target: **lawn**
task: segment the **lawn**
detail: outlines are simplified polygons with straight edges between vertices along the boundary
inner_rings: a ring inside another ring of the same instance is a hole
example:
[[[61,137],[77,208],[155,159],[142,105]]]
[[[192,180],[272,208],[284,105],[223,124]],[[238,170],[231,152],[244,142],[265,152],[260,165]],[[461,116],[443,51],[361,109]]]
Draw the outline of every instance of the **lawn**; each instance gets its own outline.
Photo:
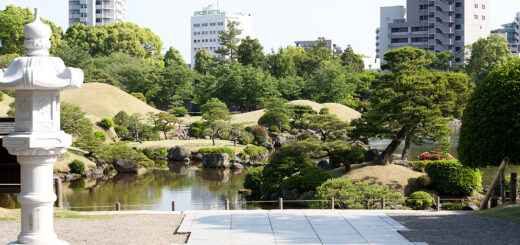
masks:
[[[198,149],[206,147],[227,147],[233,148],[236,153],[242,152],[245,147],[244,145],[240,145],[234,146],[234,142],[225,140],[215,140],[215,146],[213,145],[211,140],[195,139],[197,140],[176,140],[154,141],[148,141],[141,143],[136,142],[128,143],[128,146],[138,148],[136,149],[152,148],[150,149],[157,148],[164,148],[169,149],[176,146],[182,146],[187,147],[190,151],[194,152],[198,151]]]
[[[480,211],[477,211],[471,214],[481,215],[491,217],[493,217],[505,220],[513,221],[519,223],[520,223],[520,203],[518,203],[514,205],[505,205],[493,208]]]
[[[417,177],[423,175],[423,173],[417,172],[405,167],[393,164],[385,165],[376,165],[369,163],[363,163],[361,164],[353,164],[350,171],[346,173],[343,167],[331,170],[328,172],[334,177],[345,177],[355,182],[360,181],[366,182],[371,184],[388,185],[393,190],[403,192],[407,194],[411,193],[419,188],[415,181]]]

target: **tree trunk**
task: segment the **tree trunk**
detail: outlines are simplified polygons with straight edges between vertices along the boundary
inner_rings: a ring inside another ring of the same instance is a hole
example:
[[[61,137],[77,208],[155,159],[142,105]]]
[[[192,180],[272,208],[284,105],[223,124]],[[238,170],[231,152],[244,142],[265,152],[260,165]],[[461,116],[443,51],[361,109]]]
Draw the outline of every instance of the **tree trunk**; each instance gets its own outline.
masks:
[[[166,140],[168,140],[167,136],[167,132],[165,131],[163,131],[165,139]]]
[[[376,161],[377,163],[381,165],[385,165],[392,161],[392,155],[401,143],[405,137],[407,133],[408,129],[409,128],[405,126],[398,132],[396,136],[379,157]]]
[[[215,146],[215,137],[213,136],[211,137],[213,146]]]
[[[405,145],[402,153],[401,160],[407,160],[408,158],[408,154],[410,149],[411,143],[410,137],[411,139],[411,133],[407,133],[409,134],[407,135],[405,141]]]

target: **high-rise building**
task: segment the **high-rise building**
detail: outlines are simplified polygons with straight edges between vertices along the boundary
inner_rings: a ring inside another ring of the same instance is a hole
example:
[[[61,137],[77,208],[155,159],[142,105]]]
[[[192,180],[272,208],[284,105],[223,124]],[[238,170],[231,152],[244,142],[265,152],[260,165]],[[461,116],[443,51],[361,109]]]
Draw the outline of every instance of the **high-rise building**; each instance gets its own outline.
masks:
[[[506,38],[508,42],[508,46],[511,50],[512,53],[516,54],[520,54],[520,12],[518,12],[513,22],[502,25],[503,28],[492,30],[491,33],[497,34],[502,36]]]
[[[252,19],[251,14],[241,13],[227,13],[222,11],[215,5],[210,5],[202,9],[204,10],[194,12],[194,16],[191,17],[191,66],[194,67],[195,61],[195,55],[197,51],[204,49],[210,54],[215,57],[217,54],[214,52],[221,47],[219,37],[219,31],[223,31],[226,30],[228,22],[233,21],[239,22],[238,29],[242,30],[242,34],[237,37],[241,39],[252,35]]]
[[[315,46],[319,44],[321,40],[311,40],[309,41],[295,41],[295,46],[304,48],[306,50],[314,48]],[[340,55],[344,52],[343,51],[339,45],[333,43],[332,40],[326,39],[322,41],[324,41],[327,48],[331,50],[334,55]]]
[[[450,51],[455,54],[453,58],[452,62],[462,62],[464,56],[459,52],[467,45],[469,45],[481,38],[486,37],[490,34],[490,4],[491,0],[407,0],[406,10],[403,6],[389,7],[381,7],[381,21],[379,31],[379,47],[376,40],[376,50],[379,50],[378,55],[382,60],[385,52],[390,49],[405,46],[410,46],[436,52]]]
[[[103,25],[107,25],[118,22],[122,22],[126,21],[126,0],[69,0],[69,25],[73,25],[75,23],[81,23],[88,26]]]

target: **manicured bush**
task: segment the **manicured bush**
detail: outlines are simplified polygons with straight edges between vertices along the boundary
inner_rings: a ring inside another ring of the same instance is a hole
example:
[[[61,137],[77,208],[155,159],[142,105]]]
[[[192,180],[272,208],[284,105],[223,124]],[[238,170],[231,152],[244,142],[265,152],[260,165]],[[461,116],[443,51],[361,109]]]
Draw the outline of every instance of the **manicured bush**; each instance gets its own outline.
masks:
[[[287,132],[289,132],[291,129],[292,128],[288,125],[283,125],[282,127],[282,131]]]
[[[309,114],[317,114],[317,112],[313,110],[313,109],[311,106],[307,105],[300,105],[288,104],[289,109],[292,111],[292,119],[297,120],[301,120],[303,115],[308,113]]]
[[[251,126],[247,126],[243,129],[246,130],[244,131],[251,132],[252,128]]]
[[[409,166],[415,171],[420,172],[425,172],[425,169],[428,164],[432,162],[433,161],[427,160],[424,160],[420,161],[413,161],[409,162]]]
[[[106,141],[107,137],[105,133],[99,131],[95,131],[94,134],[94,136],[98,139],[103,142]]]
[[[107,130],[114,126],[114,122],[111,118],[107,118],[105,117],[100,120],[99,124],[103,129]]]
[[[134,92],[130,94],[132,95],[132,96],[145,103],[147,103],[146,97],[145,97],[143,93],[138,92]]]
[[[328,200],[332,197],[336,198],[335,205],[336,208],[351,209],[355,209],[376,208],[379,202],[373,200],[379,200],[384,196],[387,204],[399,204],[403,203],[404,197],[400,192],[391,192],[389,186],[384,185],[384,186],[366,183],[367,182],[352,182],[346,178],[334,178],[326,181],[318,187],[316,189],[316,199],[323,200]],[[323,202],[312,206],[324,208],[329,207],[330,203],[328,202]]]
[[[416,180],[416,182],[419,186],[427,188],[431,185],[431,180],[427,175],[423,175],[419,177]]]
[[[312,165],[303,169],[299,174],[291,176],[285,179],[282,183],[282,188],[289,190],[297,189],[299,194],[308,191],[314,190],[324,182],[333,177],[329,173],[314,165]]]
[[[109,145],[105,145],[98,150],[95,155],[100,159],[108,163],[112,163],[116,160],[121,159],[128,159],[134,162],[140,166],[148,167],[153,165],[155,163],[147,157],[142,153],[135,150],[130,147],[124,142],[117,142]]]
[[[284,113],[275,111],[268,111],[265,113],[259,118],[258,123],[259,125],[268,126],[278,126],[278,127],[289,124],[290,122],[289,116]]]
[[[428,209],[433,205],[434,201],[434,199],[429,193],[421,191],[419,191],[411,194],[406,201],[407,206],[408,206],[413,209],[418,210],[424,210]]]
[[[114,128],[115,131],[117,136],[120,138],[124,138],[128,137],[129,132],[127,128],[123,126],[117,125],[115,125]]]
[[[148,148],[144,148],[144,149],[138,151],[145,155],[148,158],[153,161],[154,161],[155,165],[160,166],[166,166],[167,164],[166,158],[167,156],[167,150],[164,148],[152,149]]]
[[[466,206],[465,203],[461,202],[443,202],[442,205],[442,209],[447,210],[464,210],[465,206]],[[481,205],[476,205],[479,206]]]
[[[227,147],[208,147],[206,148],[200,148],[198,151],[198,153],[204,154],[219,153],[226,153],[232,158],[234,158],[236,156],[235,151],[234,149]]]
[[[270,154],[269,153],[269,151],[265,148],[261,146],[248,145],[244,150],[244,153],[252,158],[258,158],[262,156]]]
[[[275,125],[269,127],[269,129],[270,132],[280,132],[280,128],[279,130],[278,126],[273,126]]]
[[[488,166],[486,165],[496,166],[500,165],[504,157],[509,157],[512,163],[520,164],[520,74],[520,58],[512,62],[492,71],[477,87],[473,92],[464,111],[463,119],[461,128],[458,149],[459,159],[465,166],[475,167]]]
[[[339,167],[344,165],[347,166],[351,164],[358,163],[362,162],[364,160],[364,156],[366,151],[363,147],[355,146],[351,146],[346,141],[344,147],[339,147],[335,149],[330,152],[329,159],[331,164],[334,168]]]
[[[203,120],[202,121],[199,120],[192,123],[191,123],[189,131],[189,135],[192,137],[198,138],[202,138],[204,135],[204,129],[205,129]]]
[[[68,166],[70,170],[71,173],[83,174],[84,173],[86,168],[84,163],[82,161],[78,160],[73,160]]]
[[[328,107],[325,107],[321,108],[321,109],[319,113],[320,114],[330,114],[330,111]]]
[[[173,108],[167,111],[171,114],[177,117],[183,117],[188,114],[188,110],[186,108],[182,107],[177,107]]]
[[[260,144],[264,142],[268,142],[269,140],[268,132],[267,128],[266,128],[262,126],[256,126],[251,128],[251,133],[253,134],[254,138],[254,140]]]
[[[262,184],[264,167],[262,165],[261,167],[253,168],[249,168],[246,170],[246,174],[244,184],[244,188],[250,189],[252,194],[248,197],[248,199],[253,200],[258,200],[262,199],[261,191],[260,189]]]
[[[299,141],[303,141],[311,138],[315,136],[309,134],[303,133],[301,133],[297,135],[297,140]]]
[[[481,187],[481,174],[478,169],[474,169],[464,166],[456,160],[441,160],[437,161],[430,161],[426,167],[426,172],[431,180],[432,187],[436,189],[441,194],[457,196],[469,196]]]
[[[451,154],[444,152],[432,151],[428,151],[430,152],[423,152],[423,153],[419,155],[418,159],[419,161],[428,160],[451,160],[455,159]]]

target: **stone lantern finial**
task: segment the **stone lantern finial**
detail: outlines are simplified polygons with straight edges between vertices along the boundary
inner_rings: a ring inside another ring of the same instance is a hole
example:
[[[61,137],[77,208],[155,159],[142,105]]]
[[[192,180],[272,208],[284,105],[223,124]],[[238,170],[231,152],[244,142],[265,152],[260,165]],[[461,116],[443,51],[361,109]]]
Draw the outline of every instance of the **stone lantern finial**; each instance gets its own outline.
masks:
[[[24,31],[24,35],[25,39],[24,43],[24,47],[28,50],[27,55],[30,56],[48,56],[49,54],[48,50],[51,46],[50,38],[52,34],[51,28],[48,25],[41,22],[40,18],[39,9],[35,7],[35,18],[33,22],[25,26]]]

